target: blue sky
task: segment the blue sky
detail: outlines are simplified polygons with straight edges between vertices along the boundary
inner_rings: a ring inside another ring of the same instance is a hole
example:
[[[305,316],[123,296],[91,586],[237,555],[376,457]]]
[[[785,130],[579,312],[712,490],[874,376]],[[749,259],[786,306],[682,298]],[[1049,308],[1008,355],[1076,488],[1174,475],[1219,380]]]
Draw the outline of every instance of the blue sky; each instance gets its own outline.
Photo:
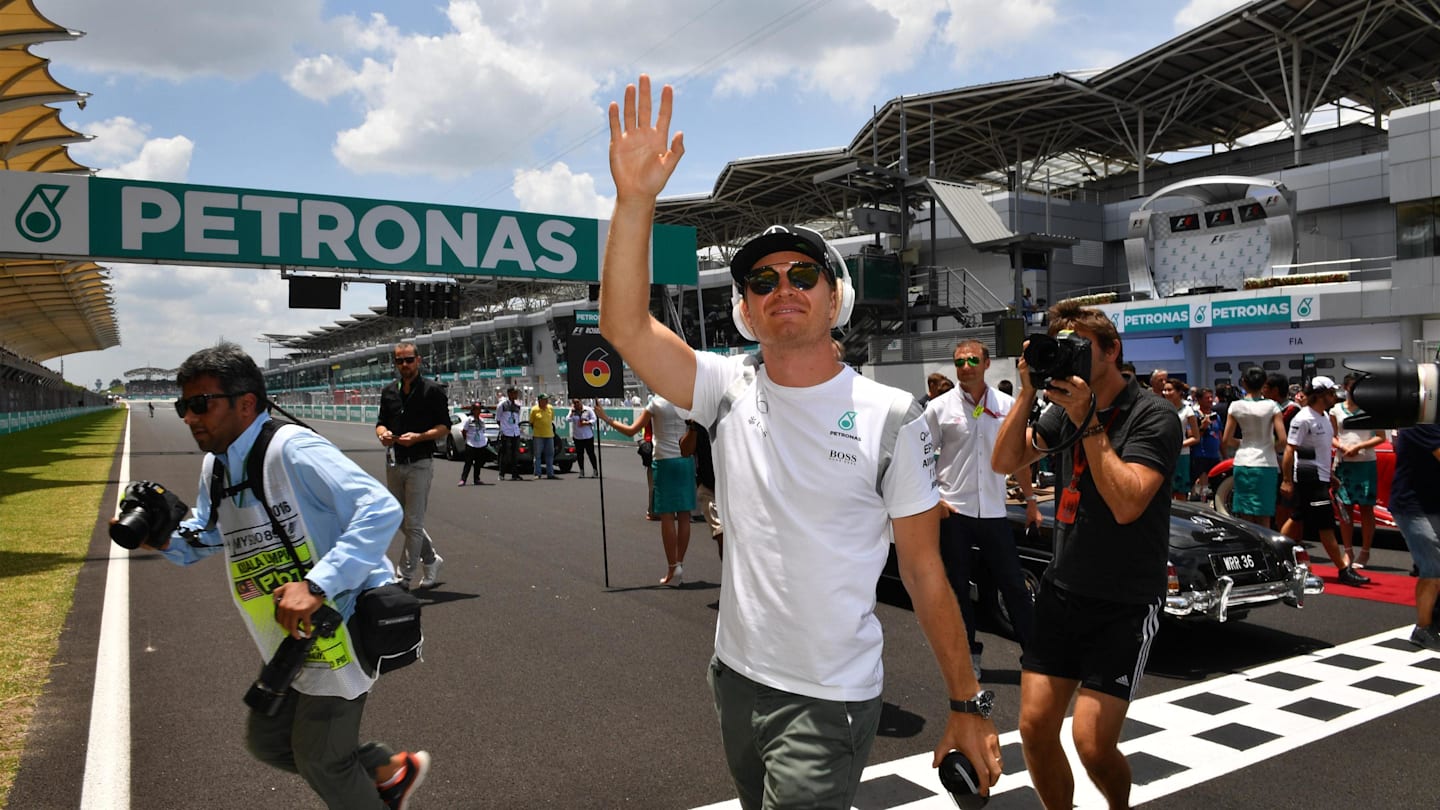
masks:
[[[36,0],[42,14],[86,37],[36,48],[59,81],[91,95],[84,111],[67,104],[61,120],[95,139],[70,149],[76,159],[110,176],[605,217],[613,195],[606,166],[605,106],[641,71],[677,86],[676,127],[686,133],[687,153],[666,194],[707,193],[726,162],[741,157],[845,146],[875,107],[894,97],[1069,70],[1105,67],[1149,49],[1239,3],[1234,0],[1175,2],[1056,0],[538,0],[523,4],[494,0]],[[383,301],[378,285],[350,284],[340,312],[286,309],[286,287],[275,271],[112,265],[122,346],[65,357],[65,378],[87,386],[141,366],[175,367],[193,350],[225,337],[265,358],[261,333],[301,333]]]

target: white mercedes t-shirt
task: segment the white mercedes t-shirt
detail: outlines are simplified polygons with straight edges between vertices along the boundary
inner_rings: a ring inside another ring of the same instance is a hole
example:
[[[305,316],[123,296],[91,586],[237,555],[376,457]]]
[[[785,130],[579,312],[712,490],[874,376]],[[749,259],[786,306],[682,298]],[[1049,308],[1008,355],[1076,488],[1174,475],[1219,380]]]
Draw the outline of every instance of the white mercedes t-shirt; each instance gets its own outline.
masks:
[[[983,518],[1001,518],[1006,516],[1006,476],[992,471],[991,458],[1001,424],[1013,405],[1013,398],[987,385],[981,400],[972,401],[962,388],[957,387],[931,400],[926,407],[925,418],[935,439],[938,457],[938,475],[941,498],[965,516]]]
[[[874,613],[876,583],[890,548],[889,519],[924,513],[938,502],[929,429],[922,417],[902,426],[884,479],[879,478],[882,435],[892,402],[909,394],[862,377],[847,366],[824,384],[794,389],[773,383],[761,365],[755,380],[734,401],[716,425],[718,407],[733,382],[743,375],[743,356],[723,357],[699,351],[691,418],[711,430],[720,517],[726,538],[715,654],[729,667],[755,681],[792,693],[836,701],[868,700],[879,695],[883,684],[881,627]]]
[[[1302,408],[1292,421],[1286,442],[1299,448],[1310,448],[1315,452],[1312,459],[1303,458],[1298,449],[1294,454],[1294,480],[1302,480],[1301,470],[1308,467],[1313,468],[1320,481],[1329,482],[1331,478],[1334,430],[1329,414],[1318,412],[1313,408],[1307,406]]]

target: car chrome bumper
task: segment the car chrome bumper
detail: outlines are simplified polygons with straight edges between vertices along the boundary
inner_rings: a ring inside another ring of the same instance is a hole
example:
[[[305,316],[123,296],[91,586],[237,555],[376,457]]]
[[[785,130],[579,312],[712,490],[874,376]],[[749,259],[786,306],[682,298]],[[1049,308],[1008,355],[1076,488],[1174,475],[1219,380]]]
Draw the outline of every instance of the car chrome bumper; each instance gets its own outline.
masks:
[[[1230,576],[1219,576],[1213,589],[1178,593],[1167,596],[1164,606],[1165,612],[1172,616],[1196,619],[1206,618],[1221,622],[1227,621],[1230,608],[1247,608],[1281,602],[1296,608],[1304,607],[1304,596],[1323,593],[1323,581],[1309,572],[1308,566],[1297,565],[1287,580],[1237,587]]]

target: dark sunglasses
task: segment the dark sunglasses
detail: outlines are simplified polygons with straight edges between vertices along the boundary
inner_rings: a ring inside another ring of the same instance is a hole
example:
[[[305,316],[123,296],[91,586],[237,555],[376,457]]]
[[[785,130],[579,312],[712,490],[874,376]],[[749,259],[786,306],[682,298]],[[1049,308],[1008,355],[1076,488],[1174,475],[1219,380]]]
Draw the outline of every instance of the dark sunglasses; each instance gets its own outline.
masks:
[[[958,369],[967,365],[973,367],[978,367],[982,361],[980,357],[975,357],[960,357],[954,359],[954,364]]]
[[[418,361],[418,355],[415,356],[409,356],[395,357],[394,361],[396,365],[403,365]]]
[[[745,277],[745,286],[751,292],[760,296],[768,295],[779,287],[779,269],[788,266],[787,275],[790,286],[799,291],[805,291],[813,288],[817,285],[824,270],[820,265],[810,262],[796,261],[755,268]]]
[[[180,399],[174,402],[174,406],[179,417],[183,419],[188,411],[200,415],[207,412],[210,399],[224,398],[233,402],[234,398],[242,395],[237,393],[220,393],[218,394],[204,394]]]

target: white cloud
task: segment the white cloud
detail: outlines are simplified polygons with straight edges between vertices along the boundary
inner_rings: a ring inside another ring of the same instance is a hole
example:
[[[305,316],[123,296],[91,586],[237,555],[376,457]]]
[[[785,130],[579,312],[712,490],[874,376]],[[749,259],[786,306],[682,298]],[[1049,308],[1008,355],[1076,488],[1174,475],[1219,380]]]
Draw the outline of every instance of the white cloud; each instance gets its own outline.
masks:
[[[83,125],[86,131],[95,136],[94,140],[70,148],[75,159],[85,165],[96,166],[99,176],[156,181],[182,182],[187,179],[195,143],[184,135],[164,138],[149,138],[150,127],[123,116]]]
[[[953,51],[956,65],[967,62],[979,54],[1013,48],[1035,33],[1053,24],[1059,19],[1055,0],[947,0],[949,15],[941,38]]]
[[[1245,4],[1248,0],[1190,0],[1174,17],[1174,28],[1177,32],[1190,30],[1211,20],[1230,10]]]
[[[116,71],[176,80],[199,76],[243,78],[289,66],[301,44],[327,42],[334,36],[321,21],[322,0],[248,0],[239,3],[228,0],[45,0],[42,13],[59,24],[86,33],[78,42],[62,44],[64,63],[98,72]]]
[[[587,218],[608,219],[612,213],[614,198],[597,194],[594,176],[587,173],[574,173],[564,162],[558,162],[546,169],[515,171],[512,191],[521,204],[522,210]]]

